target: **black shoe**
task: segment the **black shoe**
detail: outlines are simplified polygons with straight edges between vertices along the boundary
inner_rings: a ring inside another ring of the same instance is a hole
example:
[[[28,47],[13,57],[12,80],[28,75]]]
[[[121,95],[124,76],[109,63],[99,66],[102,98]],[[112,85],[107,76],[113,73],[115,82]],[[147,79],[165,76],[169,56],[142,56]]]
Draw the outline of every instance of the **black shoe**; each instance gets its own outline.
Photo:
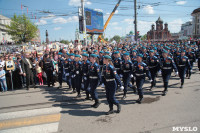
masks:
[[[106,112],[106,115],[109,115],[114,113],[114,110],[108,110],[110,111]]]
[[[57,89],[61,89],[62,88],[61,84],[58,88],[57,86]]]
[[[98,108],[101,103],[98,101],[96,103],[95,101],[95,105],[94,103],[91,107],[96,108]]]
[[[91,98],[87,97],[86,96],[85,100],[91,100]]]
[[[74,90],[73,89],[72,94],[77,92],[75,91],[77,90]]]
[[[56,84],[52,84],[53,88],[55,85]]]
[[[47,86],[50,87],[50,85]]]
[[[81,96],[81,94],[79,94],[75,97],[78,98],[82,97]]]
[[[136,87],[134,85],[132,88],[134,92],[135,94],[136,92]]]
[[[117,104],[117,109],[116,113],[120,113],[121,111],[121,105],[119,104]]]
[[[167,92],[168,91],[163,91],[163,92],[162,96],[166,96]]]
[[[39,87],[36,86],[33,87],[34,89]]]
[[[183,86],[183,85],[181,85],[180,87],[182,90]]]
[[[122,95],[124,96],[120,99],[122,100],[126,99],[126,95]]]
[[[136,102],[139,104],[141,104],[143,98],[139,98]]]
[[[28,86],[26,90],[29,90],[30,88]]]

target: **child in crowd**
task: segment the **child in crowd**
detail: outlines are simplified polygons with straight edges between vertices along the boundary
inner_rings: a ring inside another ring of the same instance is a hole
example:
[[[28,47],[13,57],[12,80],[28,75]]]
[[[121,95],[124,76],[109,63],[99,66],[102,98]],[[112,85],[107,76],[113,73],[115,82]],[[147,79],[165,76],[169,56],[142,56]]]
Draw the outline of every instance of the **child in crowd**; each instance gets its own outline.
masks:
[[[39,84],[42,85],[43,85],[42,73],[42,69],[39,65],[39,62],[38,64],[37,62],[36,67],[37,76],[39,80]]]

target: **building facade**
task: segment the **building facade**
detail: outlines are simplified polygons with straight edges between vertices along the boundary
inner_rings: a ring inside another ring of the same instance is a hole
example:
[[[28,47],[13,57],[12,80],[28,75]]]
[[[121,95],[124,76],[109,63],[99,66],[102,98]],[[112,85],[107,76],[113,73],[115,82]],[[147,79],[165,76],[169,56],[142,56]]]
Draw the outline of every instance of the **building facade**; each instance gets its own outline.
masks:
[[[192,22],[193,28],[193,38],[200,38],[200,8],[198,8],[194,10],[191,15],[193,16]]]
[[[11,19],[6,17],[2,15],[0,15],[0,44],[10,43],[14,41],[12,40],[10,35],[8,35],[6,28],[5,24],[6,25],[10,25]]]
[[[193,37],[193,26],[191,21],[189,21],[181,25],[180,38],[181,39],[188,39]]]
[[[156,28],[155,30],[155,25],[153,24],[152,23],[151,30],[147,32],[147,39],[151,41],[164,41],[169,40],[171,39],[171,35],[169,30],[168,29],[168,25],[169,24],[165,23],[163,28],[163,20],[159,17],[157,21],[156,22]]]

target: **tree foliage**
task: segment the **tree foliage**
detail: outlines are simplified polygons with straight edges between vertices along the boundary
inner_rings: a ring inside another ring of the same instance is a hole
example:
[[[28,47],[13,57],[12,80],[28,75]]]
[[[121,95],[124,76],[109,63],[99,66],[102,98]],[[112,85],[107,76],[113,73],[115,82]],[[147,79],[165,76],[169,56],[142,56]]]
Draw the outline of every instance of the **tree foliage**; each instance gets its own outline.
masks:
[[[69,44],[69,41],[67,40],[61,40],[60,43],[67,44]]]
[[[119,35],[116,35],[111,39],[114,40],[117,42],[120,42],[120,38],[121,39]]]
[[[146,34],[142,36],[141,39],[142,40],[146,40],[147,38],[147,34]]]
[[[11,21],[10,25],[6,25],[8,31],[7,31],[9,35],[11,35],[13,40],[20,43],[22,42],[26,42],[24,43],[31,41],[37,34],[37,30],[38,30],[37,26],[32,23],[28,17],[24,14],[25,15],[21,15],[17,16],[16,13],[11,20]]]

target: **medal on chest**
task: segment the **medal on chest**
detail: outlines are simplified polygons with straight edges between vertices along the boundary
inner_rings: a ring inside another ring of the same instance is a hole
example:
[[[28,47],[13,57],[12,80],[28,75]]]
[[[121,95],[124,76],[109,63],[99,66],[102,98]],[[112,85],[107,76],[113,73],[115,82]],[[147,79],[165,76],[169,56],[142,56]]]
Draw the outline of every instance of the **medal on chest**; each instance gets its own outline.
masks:
[[[139,70],[143,70],[144,68],[140,63],[138,66]]]

